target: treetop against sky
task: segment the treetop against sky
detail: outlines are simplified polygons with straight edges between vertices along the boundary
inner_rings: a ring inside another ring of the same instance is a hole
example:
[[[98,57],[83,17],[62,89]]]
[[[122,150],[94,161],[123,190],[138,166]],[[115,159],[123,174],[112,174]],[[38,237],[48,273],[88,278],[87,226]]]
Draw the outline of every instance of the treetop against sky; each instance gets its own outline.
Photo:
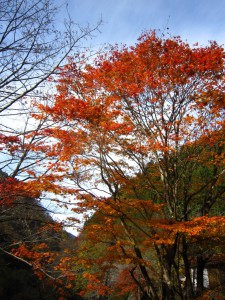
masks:
[[[197,0],[142,0],[137,1],[133,0],[100,0],[96,1],[90,0],[85,0],[81,1],[75,0],[67,0],[69,13],[74,21],[81,24],[88,23],[92,24],[102,18],[104,25],[100,28],[101,34],[97,35],[92,41],[92,45],[107,43],[120,43],[133,44],[144,29],[158,29],[167,32],[167,27],[172,35],[178,35],[192,43],[198,42],[205,45],[209,40],[215,40],[219,43],[225,43],[225,22],[224,18],[225,4],[223,0]],[[58,3],[63,3],[63,0],[57,0]]]

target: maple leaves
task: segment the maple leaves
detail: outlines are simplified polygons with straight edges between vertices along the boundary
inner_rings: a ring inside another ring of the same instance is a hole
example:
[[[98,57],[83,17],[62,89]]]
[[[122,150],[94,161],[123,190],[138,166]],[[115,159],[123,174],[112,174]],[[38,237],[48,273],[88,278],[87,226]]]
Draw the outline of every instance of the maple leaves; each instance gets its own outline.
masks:
[[[8,177],[6,178],[2,178],[0,181],[0,187],[1,205],[6,206],[14,205],[13,204],[15,200],[20,198],[21,197],[32,197],[36,198],[40,195],[39,191],[29,186],[30,185],[22,182],[21,182],[14,178],[10,178]]]
[[[34,179],[21,184],[25,191],[32,191],[35,197],[40,192],[50,192],[63,196],[72,194],[77,205],[72,209],[76,213],[87,214],[91,211],[95,211],[95,222],[86,224],[83,244],[79,244],[77,255],[80,259],[81,270],[87,268],[83,275],[88,290],[97,290],[99,295],[110,293],[119,283],[115,282],[110,285],[105,284],[106,274],[119,266],[125,266],[121,274],[129,273],[129,279],[133,280],[133,285],[128,286],[128,282],[121,283],[121,294],[139,290],[145,299],[174,299],[186,295],[188,299],[192,299],[196,293],[191,277],[191,249],[193,244],[202,245],[204,239],[210,239],[213,246],[216,240],[222,243],[225,220],[221,215],[221,207],[225,190],[224,183],[224,49],[213,42],[207,47],[191,47],[179,38],[159,38],[155,32],[148,32],[142,35],[134,47],[120,49],[116,46],[109,51],[96,57],[89,65],[82,59],[76,63],[71,57],[66,67],[60,69],[57,92],[51,105],[38,104],[39,113],[35,115],[38,121],[47,119],[46,127],[35,132],[35,142],[25,147],[33,153],[37,153],[44,162],[42,170],[36,173],[32,170],[26,170]],[[11,152],[18,147],[19,140],[15,137],[8,138],[1,136],[1,142],[7,144]],[[70,264],[69,258],[65,258],[58,266],[66,273]],[[90,248],[97,249],[97,255],[91,258],[87,252]],[[1,184],[2,194],[9,189],[9,182]],[[180,281],[183,275],[187,280],[184,287]],[[19,189],[15,181],[14,188]],[[79,264],[79,259],[73,264]]]
[[[115,241],[105,248],[108,254],[101,253],[99,259],[107,265],[119,262],[139,270],[139,279],[133,277],[135,284],[139,286],[143,294],[149,293],[148,298],[159,299],[156,280],[161,280],[161,295],[174,298],[177,288],[180,294],[187,293],[190,299],[194,294],[192,282],[188,282],[182,291],[177,263],[184,266],[184,276],[190,276],[189,255],[185,245],[211,236],[211,240],[219,238],[220,233],[214,228],[219,219],[223,227],[224,219],[213,215],[212,207],[221,202],[224,191],[223,169],[224,165],[224,119],[224,50],[214,42],[207,47],[191,47],[178,37],[165,39],[158,37],[155,32],[148,32],[142,35],[135,46],[121,49],[114,47],[107,53],[98,56],[92,64],[70,62],[61,72],[61,76],[58,82],[58,93],[52,106],[41,107],[44,114],[50,114],[53,121],[60,123],[60,127],[51,129],[50,135],[55,139],[54,154],[68,169],[65,175],[76,186],[77,208],[73,209],[78,213],[93,209],[103,216],[98,223],[89,225],[89,232],[86,238],[92,244]],[[162,275],[161,279],[149,264],[152,256],[159,264]],[[100,282],[95,282],[96,289]],[[146,254],[150,259],[145,259]]]
[[[87,111],[80,116],[80,109],[72,121],[86,133],[88,133],[85,147],[86,166],[94,167],[96,179],[105,186],[105,191],[111,195],[111,200],[88,198],[87,207],[97,208],[109,218],[114,218],[121,222],[121,230],[128,240],[120,245],[125,253],[131,251],[134,261],[138,251],[132,250],[132,244],[138,249],[140,241],[143,245],[156,244],[157,255],[163,255],[163,251],[169,251],[177,244],[177,236],[198,237],[205,231],[213,238],[214,219],[210,218],[206,219],[198,216],[198,210],[206,214],[224,192],[221,182],[222,178],[223,153],[213,148],[213,143],[220,143],[219,149],[223,149],[224,141],[219,141],[223,124],[222,119],[224,112],[222,102],[224,95],[224,77],[223,72],[224,56],[223,49],[214,43],[205,48],[197,47],[192,49],[178,38],[161,40],[153,33],[145,33],[139,40],[138,44],[130,48],[114,49],[106,55],[98,57],[93,66],[88,65],[83,73],[79,72],[80,83],[74,71],[61,77],[59,88],[60,94],[69,107],[72,93],[86,102]],[[152,220],[153,203],[148,199],[144,202],[138,197],[124,199],[123,188],[138,193],[137,183],[132,182],[131,177],[134,172],[142,172],[146,186],[141,191],[148,190],[162,204],[161,211],[165,216],[165,222],[155,215]],[[159,169],[156,173],[161,180],[156,181],[145,171],[146,164],[152,160],[149,169]],[[205,182],[200,182],[198,175],[205,162],[207,166],[208,178],[204,177]],[[204,151],[206,137],[211,137],[212,142],[210,152]],[[92,233],[104,230],[100,224],[90,228]],[[114,235],[121,238],[118,225],[111,228]],[[71,105],[71,112],[73,112],[74,100],[79,106],[79,100],[73,99]],[[217,169],[209,164],[221,161]],[[142,276],[149,283],[142,265]],[[204,196],[204,191],[208,191],[210,197]],[[69,85],[71,89],[69,93],[65,92]],[[156,296],[152,285],[152,295]],[[56,117],[53,107],[52,114]],[[56,98],[56,104],[61,104]],[[68,122],[71,117],[68,112]],[[110,207],[110,213],[105,209]],[[165,267],[162,263],[162,273]],[[92,109],[93,104],[97,109]]]

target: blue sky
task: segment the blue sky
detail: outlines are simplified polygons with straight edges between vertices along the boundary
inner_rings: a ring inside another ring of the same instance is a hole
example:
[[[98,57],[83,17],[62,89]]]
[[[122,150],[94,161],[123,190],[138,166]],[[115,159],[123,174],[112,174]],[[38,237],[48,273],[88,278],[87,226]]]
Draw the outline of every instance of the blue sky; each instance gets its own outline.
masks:
[[[103,24],[101,27],[101,33],[91,42],[93,46],[97,46],[106,43],[112,44],[117,43],[134,44],[143,30],[150,29],[158,29],[165,30],[169,26],[169,32],[173,35],[180,35],[183,40],[187,40],[191,43],[198,42],[204,45],[210,40],[215,40],[220,44],[225,44],[225,0],[64,0],[68,3],[69,11],[73,20],[83,25],[87,23],[94,24],[101,18],[103,19]],[[63,0],[55,0],[61,3]]]

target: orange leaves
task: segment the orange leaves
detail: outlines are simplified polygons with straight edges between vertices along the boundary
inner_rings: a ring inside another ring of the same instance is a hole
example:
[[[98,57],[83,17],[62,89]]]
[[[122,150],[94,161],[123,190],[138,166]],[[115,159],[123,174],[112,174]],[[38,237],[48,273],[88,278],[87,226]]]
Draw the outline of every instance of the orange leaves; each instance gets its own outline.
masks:
[[[36,190],[27,183],[21,182],[14,178],[7,177],[0,180],[0,192],[1,204],[4,205],[12,205],[15,200],[20,198],[21,197],[34,197],[34,198],[39,196],[39,190]]]
[[[44,270],[47,265],[52,263],[53,262],[56,255],[55,253],[48,251],[48,247],[45,243],[41,243],[33,246],[30,245],[22,244],[18,247],[16,249],[12,249],[11,251],[14,256],[24,259],[27,262],[38,272],[43,273],[41,270],[43,269]]]
[[[101,295],[105,295],[110,291],[110,287],[109,287],[105,285],[101,284],[100,280],[94,275],[93,274],[85,273],[84,276],[88,281],[87,288],[86,288],[88,292],[95,291],[97,291],[98,295],[103,296]]]
[[[183,222],[175,222],[172,224],[168,224],[164,223],[158,224],[158,227],[166,231],[162,232],[162,237],[157,239],[157,243],[165,243],[163,244],[171,243],[176,234],[183,234],[190,238],[196,239],[199,238],[203,238],[205,239],[210,238],[211,240],[216,239],[224,238],[225,234],[225,218],[217,216],[213,217],[204,216],[202,217],[196,217],[189,221]],[[171,236],[172,240],[167,238],[167,236]]]
[[[47,156],[57,158],[62,161],[72,160],[74,156],[81,160],[80,167],[85,161],[82,156],[111,150],[115,156],[121,153],[129,160],[137,155],[148,156],[161,154],[166,155],[181,148],[184,143],[190,143],[205,134],[210,112],[211,124],[218,124],[220,114],[209,106],[207,98],[213,98],[215,103],[222,103],[224,95],[222,81],[224,53],[222,48],[214,43],[204,48],[198,47],[192,48],[178,37],[172,38],[159,38],[155,32],[147,32],[140,37],[137,44],[129,49],[124,46],[121,50],[116,46],[111,51],[99,55],[92,64],[85,65],[84,61],[79,64],[75,63],[70,59],[68,64],[61,71],[61,75],[58,82],[58,91],[51,107],[39,107],[56,122],[61,125],[57,128],[49,128],[41,133],[46,136],[54,138],[59,142],[47,150]],[[91,162],[95,165],[100,166],[102,162]]]
[[[184,119],[185,123],[189,125],[193,123],[195,120],[194,116],[192,116],[188,114],[187,114]]]
[[[11,155],[13,155],[17,150],[21,148],[21,141],[19,137],[17,136],[9,135],[9,136],[2,134],[0,134],[0,150],[4,152],[6,151],[4,150],[8,150]]]
[[[198,235],[202,237],[213,239],[217,239],[224,238],[225,234],[225,217],[219,216],[210,217],[208,216],[204,216],[202,217],[198,217],[189,222],[191,228],[192,226],[197,229],[192,231],[190,229],[190,235],[194,235],[192,236]]]
[[[181,238],[196,243],[198,239],[219,239],[223,236],[225,220],[221,217],[195,217],[207,213],[217,200],[221,201],[223,194],[224,134],[224,49],[213,43],[206,47],[192,47],[177,37],[162,38],[157,36],[155,32],[146,32],[133,47],[120,49],[116,46],[109,51],[100,55],[88,65],[84,63],[76,64],[72,60],[62,69],[53,103],[50,107],[38,106],[53,124],[39,134],[49,140],[46,145],[39,144],[31,150],[44,153],[49,160],[48,172],[27,185],[33,186],[34,190],[42,190],[58,193],[72,192],[77,202],[73,212],[89,215],[90,211],[95,211],[94,222],[88,220],[83,234],[86,239],[80,254],[82,268],[86,270],[84,275],[89,290],[97,290],[100,295],[109,292],[103,283],[105,272],[118,263],[124,266],[142,266],[150,273],[151,267],[149,262],[153,255],[156,266],[167,267],[155,249],[161,249],[169,255],[174,245],[174,257],[170,256],[171,270],[167,271],[173,275],[172,268],[176,265],[184,266]],[[65,271],[70,262],[65,259],[61,261],[61,270]],[[63,185],[64,181],[75,185],[70,191]],[[129,292],[128,284],[124,284],[123,291]],[[140,273],[140,285],[144,278]],[[175,288],[180,289],[181,284]]]
[[[116,295],[119,296],[124,295],[128,293],[132,293],[134,294],[137,292],[138,288],[137,284],[134,282],[131,276],[129,267],[122,269],[121,271],[118,275],[116,279],[114,290]],[[135,276],[139,277],[138,276],[136,273],[137,273],[136,271]]]
[[[108,131],[114,132],[116,134],[127,135],[133,131],[133,126],[128,124],[125,122],[121,123],[117,123],[109,120],[110,121],[105,122],[105,121],[100,123],[101,128]]]
[[[6,144],[10,144],[19,143],[20,141],[19,137],[17,136],[8,136],[1,134],[0,135],[0,143]]]

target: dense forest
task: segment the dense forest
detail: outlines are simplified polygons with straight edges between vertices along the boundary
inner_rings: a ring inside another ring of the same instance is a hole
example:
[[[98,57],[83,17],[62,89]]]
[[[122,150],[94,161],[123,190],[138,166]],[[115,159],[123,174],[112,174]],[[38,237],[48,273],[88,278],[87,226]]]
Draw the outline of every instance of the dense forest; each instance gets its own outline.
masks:
[[[6,300],[47,299],[52,300],[75,299],[160,300],[225,299],[225,114],[225,99],[224,48],[213,41],[206,46],[190,45],[179,37],[174,37],[152,30],[144,32],[133,46],[109,46],[100,51],[82,50],[79,43],[98,29],[99,25],[74,28],[69,17],[62,32],[53,26],[57,10],[50,1],[9,0],[8,4],[0,0],[0,19],[3,23],[0,27],[0,224],[0,298]],[[53,215],[58,211],[63,211],[67,217],[65,221],[57,221]],[[78,230],[76,238],[64,229],[69,226]]]

